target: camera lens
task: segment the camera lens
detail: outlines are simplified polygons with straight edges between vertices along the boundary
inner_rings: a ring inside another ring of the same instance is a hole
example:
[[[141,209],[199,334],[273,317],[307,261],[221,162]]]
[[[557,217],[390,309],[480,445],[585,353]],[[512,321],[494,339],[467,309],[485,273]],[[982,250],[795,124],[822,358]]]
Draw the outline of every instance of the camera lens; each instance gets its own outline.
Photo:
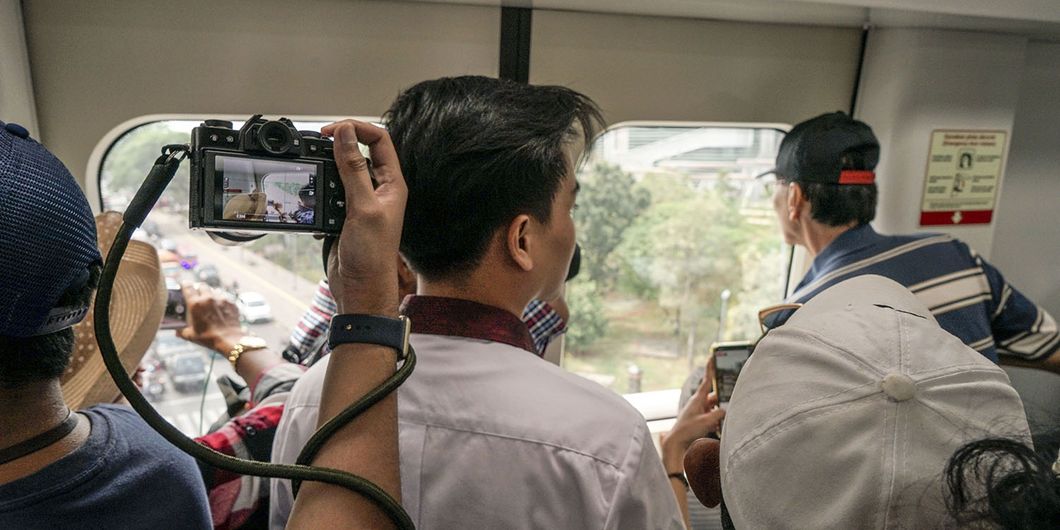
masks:
[[[258,138],[261,145],[266,151],[275,154],[285,154],[289,151],[293,144],[293,140],[290,128],[282,122],[274,121],[270,121],[260,126],[258,133]]]

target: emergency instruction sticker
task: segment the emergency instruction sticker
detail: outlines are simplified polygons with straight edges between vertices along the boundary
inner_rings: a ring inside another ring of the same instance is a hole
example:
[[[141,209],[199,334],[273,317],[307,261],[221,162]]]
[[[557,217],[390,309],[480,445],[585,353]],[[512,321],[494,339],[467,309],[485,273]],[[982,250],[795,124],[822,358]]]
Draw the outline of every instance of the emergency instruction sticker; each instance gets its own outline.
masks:
[[[932,134],[925,181],[920,219],[920,225],[987,224],[991,221],[1003,168],[1007,131],[959,130],[934,130]]]

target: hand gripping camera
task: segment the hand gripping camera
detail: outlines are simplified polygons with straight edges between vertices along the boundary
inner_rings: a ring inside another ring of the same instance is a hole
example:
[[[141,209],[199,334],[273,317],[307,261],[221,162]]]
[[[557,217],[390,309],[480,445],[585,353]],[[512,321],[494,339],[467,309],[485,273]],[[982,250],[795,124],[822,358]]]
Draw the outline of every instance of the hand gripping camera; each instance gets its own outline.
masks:
[[[238,132],[232,128],[232,121],[207,120],[193,130],[191,143],[190,226],[216,232],[228,232],[230,242],[253,239],[238,232],[291,232],[334,235],[340,233],[345,213],[345,193],[334,161],[333,142],[314,131],[298,131],[290,120],[283,118],[273,122],[254,114]]]

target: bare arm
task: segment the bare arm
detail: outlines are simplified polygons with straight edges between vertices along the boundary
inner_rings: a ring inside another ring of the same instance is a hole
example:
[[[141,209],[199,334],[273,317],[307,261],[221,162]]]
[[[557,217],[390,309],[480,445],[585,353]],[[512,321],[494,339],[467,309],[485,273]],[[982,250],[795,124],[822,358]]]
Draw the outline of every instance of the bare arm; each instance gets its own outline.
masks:
[[[672,430],[662,441],[662,458],[667,474],[683,473],[685,453],[693,442],[718,430],[725,411],[717,407],[717,396],[710,391],[713,384],[713,365],[708,365],[707,374],[696,391],[681,410]],[[686,528],[690,528],[687,492],[685,483],[671,476],[669,480],[683,517]]]
[[[347,215],[339,241],[329,260],[329,281],[340,314],[358,313],[397,317],[398,290],[396,260],[407,192],[390,138],[384,130],[367,123],[346,120],[321,129],[322,135],[334,135],[336,160],[346,191]],[[312,464],[351,472],[370,480],[400,502],[400,485],[396,394],[391,394],[345,426],[326,442]],[[366,344],[344,344],[332,351],[324,383],[319,418],[320,426],[395,372],[396,352],[390,348]],[[343,488],[320,483],[305,482],[298,496],[288,523],[288,528],[393,528],[390,519],[370,501]],[[373,190],[366,163],[357,146],[358,139],[369,146],[374,164],[374,175],[379,185]]]
[[[187,311],[188,326],[177,331],[179,337],[210,349],[226,358],[245,333],[240,323],[238,310],[232,302],[212,290],[185,285],[183,289]],[[245,351],[238,358],[235,367],[237,374],[250,385],[254,385],[265,371],[280,363],[287,362],[280,356],[269,348]]]

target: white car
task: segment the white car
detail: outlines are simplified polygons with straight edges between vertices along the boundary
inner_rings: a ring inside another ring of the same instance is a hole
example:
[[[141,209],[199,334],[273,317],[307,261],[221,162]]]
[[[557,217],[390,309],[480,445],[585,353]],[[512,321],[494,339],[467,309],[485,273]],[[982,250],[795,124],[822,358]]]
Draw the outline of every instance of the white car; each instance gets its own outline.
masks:
[[[267,322],[272,320],[271,308],[263,296],[255,292],[242,292],[238,297],[236,301],[237,306],[243,319],[249,323]]]

